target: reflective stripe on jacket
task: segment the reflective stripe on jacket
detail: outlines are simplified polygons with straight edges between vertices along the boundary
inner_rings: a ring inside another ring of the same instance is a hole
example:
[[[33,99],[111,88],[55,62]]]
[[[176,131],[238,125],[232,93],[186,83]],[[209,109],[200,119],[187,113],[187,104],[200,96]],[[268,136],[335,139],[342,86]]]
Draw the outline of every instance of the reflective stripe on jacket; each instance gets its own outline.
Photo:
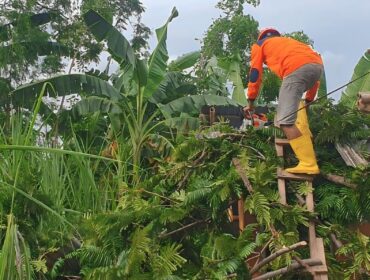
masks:
[[[251,69],[249,75],[248,91],[247,98],[253,100],[257,97],[262,80],[263,64],[267,65],[269,69],[282,79],[297,69],[305,64],[314,63],[323,64],[322,60],[319,54],[313,50],[310,46],[293,39],[284,37],[271,37],[257,42],[257,43],[252,46],[251,57]],[[313,87],[309,92],[305,99],[313,99],[316,91],[313,94]],[[317,87],[318,85],[313,86]]]

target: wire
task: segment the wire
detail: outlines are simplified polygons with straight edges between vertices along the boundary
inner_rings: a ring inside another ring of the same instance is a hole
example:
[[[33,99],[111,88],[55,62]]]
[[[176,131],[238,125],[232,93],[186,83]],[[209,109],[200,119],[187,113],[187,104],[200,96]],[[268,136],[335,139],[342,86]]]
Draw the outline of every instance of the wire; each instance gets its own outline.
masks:
[[[276,122],[279,122],[295,114],[301,110],[322,99],[328,96],[349,85],[363,78],[369,74],[370,74],[370,71],[369,71],[364,74],[339,87],[324,95],[306,104],[301,108],[285,116]]]

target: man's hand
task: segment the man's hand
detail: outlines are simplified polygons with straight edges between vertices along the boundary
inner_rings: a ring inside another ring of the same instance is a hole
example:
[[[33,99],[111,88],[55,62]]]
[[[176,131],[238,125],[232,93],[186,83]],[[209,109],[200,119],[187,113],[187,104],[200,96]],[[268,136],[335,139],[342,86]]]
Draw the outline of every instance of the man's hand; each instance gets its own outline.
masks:
[[[248,105],[243,108],[243,111],[246,113],[252,111],[254,111],[254,107],[255,108],[253,103],[255,103],[251,100],[248,100]]]

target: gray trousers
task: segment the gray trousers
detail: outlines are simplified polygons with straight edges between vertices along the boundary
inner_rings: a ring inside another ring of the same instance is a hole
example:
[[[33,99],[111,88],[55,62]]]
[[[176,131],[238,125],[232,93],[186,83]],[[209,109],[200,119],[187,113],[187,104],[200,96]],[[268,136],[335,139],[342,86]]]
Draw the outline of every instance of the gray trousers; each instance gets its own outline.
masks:
[[[283,78],[279,93],[279,96],[277,112],[277,125],[292,125],[295,123],[297,116],[297,112],[299,105],[300,100],[302,99],[303,93],[312,88],[314,85],[320,78],[323,72],[323,66],[320,64],[313,63],[309,64],[305,64],[287,76]]]

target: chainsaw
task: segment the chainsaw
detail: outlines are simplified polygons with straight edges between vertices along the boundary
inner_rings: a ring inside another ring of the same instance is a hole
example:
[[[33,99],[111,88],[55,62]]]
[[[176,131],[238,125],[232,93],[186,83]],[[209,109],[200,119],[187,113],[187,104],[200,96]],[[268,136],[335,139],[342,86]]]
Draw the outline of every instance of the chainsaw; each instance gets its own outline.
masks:
[[[204,106],[201,111],[200,118],[205,121],[209,122],[211,124],[218,120],[222,118],[228,121],[230,125],[235,128],[240,130],[244,130],[251,126],[258,129],[268,126],[272,123],[268,121],[268,119],[265,113],[267,108],[260,107],[256,107],[256,110],[243,111],[243,107],[229,106]]]
[[[242,111],[244,112],[243,121],[241,127],[238,129],[242,130],[246,130],[248,126],[252,126],[257,129],[261,129],[262,128],[270,125],[272,123],[270,122],[269,122],[267,117],[266,114],[261,113],[257,113],[253,110],[245,110],[247,111]]]

